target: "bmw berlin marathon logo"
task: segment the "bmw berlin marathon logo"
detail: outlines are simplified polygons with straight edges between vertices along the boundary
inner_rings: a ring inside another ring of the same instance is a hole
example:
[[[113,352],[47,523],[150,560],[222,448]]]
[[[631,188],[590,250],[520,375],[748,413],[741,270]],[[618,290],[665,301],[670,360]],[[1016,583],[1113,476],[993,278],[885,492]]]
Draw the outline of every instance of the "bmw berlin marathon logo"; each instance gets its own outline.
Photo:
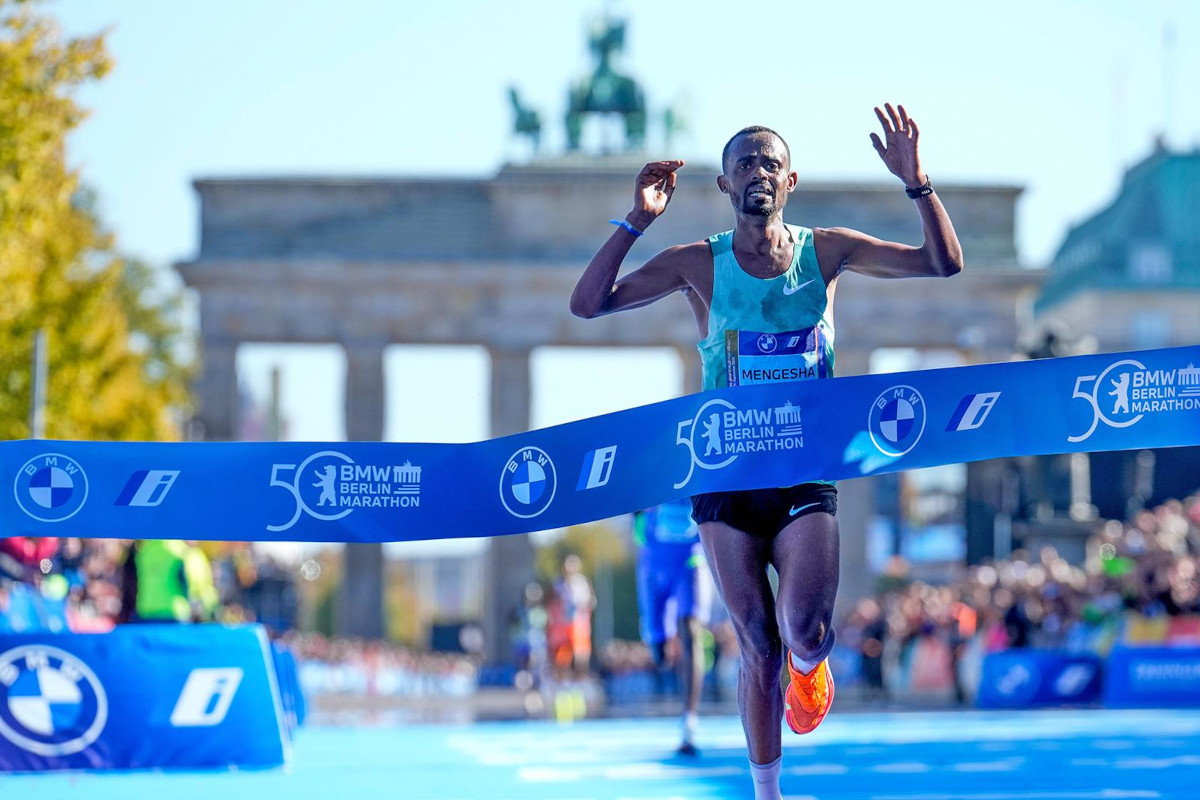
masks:
[[[741,408],[728,400],[717,398],[704,403],[692,418],[678,423],[676,444],[689,450],[690,462],[686,476],[673,486],[678,490],[690,482],[697,468],[708,470],[719,470],[734,462],[741,454],[798,450],[804,447],[801,407],[788,400],[782,406]]]
[[[1078,376],[1071,398],[1084,401],[1091,408],[1083,413],[1090,415],[1090,426],[1081,434],[1068,436],[1068,441],[1075,443],[1087,440],[1094,434],[1100,424],[1119,429],[1133,426],[1146,416],[1200,411],[1200,369],[1193,364],[1175,369],[1148,369],[1142,362],[1132,359],[1123,359],[1113,363],[1097,375]]]
[[[557,487],[557,476],[554,464],[547,453],[539,448],[530,446],[522,448],[512,455],[502,470],[499,487],[500,499],[506,510],[515,517],[527,519],[540,515],[549,507],[554,498]]]
[[[0,653],[0,736],[26,751],[43,756],[63,756],[78,753],[96,741],[107,722],[108,702],[103,687],[91,669],[75,656],[56,648],[38,645],[25,645]]]
[[[332,521],[344,518],[358,508],[406,509],[420,507],[422,468],[407,461],[402,464],[358,464],[349,456],[338,451],[328,450],[314,453],[298,464],[273,464],[269,486],[286,490],[294,500],[290,519],[281,524],[267,525],[267,530],[276,532],[289,530],[305,515],[320,521]]]
[[[60,454],[51,453],[37,456],[26,462],[20,469],[14,483],[14,495],[19,506],[29,517],[42,522],[60,522],[73,516],[84,506],[88,493],[88,483],[86,475],[80,464],[70,457]]]
[[[868,432],[876,448],[885,455],[899,458],[912,450],[923,434],[926,421],[925,403],[920,393],[911,386],[901,385],[889,388],[880,394],[872,404],[868,419]]]

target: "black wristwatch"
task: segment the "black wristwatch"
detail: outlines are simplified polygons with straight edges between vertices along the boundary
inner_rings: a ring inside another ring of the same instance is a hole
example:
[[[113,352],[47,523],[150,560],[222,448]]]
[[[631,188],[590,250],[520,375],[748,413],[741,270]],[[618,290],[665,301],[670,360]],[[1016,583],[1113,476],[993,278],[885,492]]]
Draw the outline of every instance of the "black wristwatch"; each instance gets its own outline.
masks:
[[[917,199],[933,193],[933,189],[927,176],[926,182],[922,185],[915,188],[905,188],[906,195],[911,199]]]

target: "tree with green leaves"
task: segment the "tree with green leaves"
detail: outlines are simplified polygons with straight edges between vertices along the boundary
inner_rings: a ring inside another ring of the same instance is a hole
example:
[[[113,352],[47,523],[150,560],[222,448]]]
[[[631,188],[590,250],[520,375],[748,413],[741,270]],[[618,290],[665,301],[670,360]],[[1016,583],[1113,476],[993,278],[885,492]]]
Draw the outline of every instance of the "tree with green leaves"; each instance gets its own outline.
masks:
[[[111,66],[103,35],[64,40],[52,18],[38,13],[32,0],[0,0],[0,439],[29,437],[29,414],[33,385],[32,355],[37,331],[47,331],[46,436],[53,438],[132,440],[176,439],[187,408],[191,350],[180,319],[181,292],[160,287],[155,270],[138,261],[122,258],[96,216],[92,196],[81,187],[78,173],[67,166],[66,137],[87,116],[72,97],[78,86],[102,78]]]

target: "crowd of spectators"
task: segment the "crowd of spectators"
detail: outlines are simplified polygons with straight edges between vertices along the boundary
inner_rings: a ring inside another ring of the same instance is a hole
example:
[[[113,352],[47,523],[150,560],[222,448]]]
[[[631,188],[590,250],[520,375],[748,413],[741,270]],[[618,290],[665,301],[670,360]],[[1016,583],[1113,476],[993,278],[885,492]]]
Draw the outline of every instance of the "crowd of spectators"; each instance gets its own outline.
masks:
[[[301,684],[311,693],[327,695],[340,694],[378,696],[430,697],[464,697],[474,692],[478,684],[479,658],[458,654],[421,651],[381,641],[350,638],[329,638],[319,633],[293,631],[280,638],[293,651],[299,663]]]
[[[0,630],[20,631],[37,630],[95,632],[108,630],[118,623],[142,621],[219,622],[261,621],[280,630],[294,622],[294,597],[286,597],[291,578],[287,570],[245,543],[191,543],[172,539],[145,543],[111,539],[10,537],[0,540]],[[157,615],[147,611],[146,599],[156,594],[181,602]],[[158,574],[153,570],[156,565],[166,565]]]
[[[124,545],[116,540],[14,537],[0,540],[0,630],[102,631],[112,628],[122,612],[120,572],[125,550]]]
[[[1112,520],[1099,524],[1087,543],[1084,563],[1072,565],[1050,546],[1033,553],[1018,549],[1005,559],[968,568],[957,582],[939,587],[908,579],[904,563],[896,558],[885,572],[878,595],[861,600],[838,630],[841,646],[858,656],[857,666],[867,695],[886,696],[899,684],[912,691],[950,689],[962,701],[980,655],[1020,647],[1092,651],[1104,656],[1116,641],[1200,644],[1200,498],[1199,494],[1184,501],[1171,501],[1124,521]]]
[[[160,541],[140,542],[106,539],[12,537],[0,540],[0,632],[105,632],[118,624],[143,621],[242,623],[261,621],[272,635],[289,646],[299,662],[301,682],[309,693],[409,696],[462,696],[476,690],[478,666],[475,660],[461,655],[421,652],[380,642],[325,637],[317,633],[300,633],[295,629],[297,606],[293,569],[248,543]],[[146,586],[161,577],[180,602],[157,618],[147,616],[138,594],[163,594],[163,586]],[[155,573],[182,572],[178,581],[171,575]]]

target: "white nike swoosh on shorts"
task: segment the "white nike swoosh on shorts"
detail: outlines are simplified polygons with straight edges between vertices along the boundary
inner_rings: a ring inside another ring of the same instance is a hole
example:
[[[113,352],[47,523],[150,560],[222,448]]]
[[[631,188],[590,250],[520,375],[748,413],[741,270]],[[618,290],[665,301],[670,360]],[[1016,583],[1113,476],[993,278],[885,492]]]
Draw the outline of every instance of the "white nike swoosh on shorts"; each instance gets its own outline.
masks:
[[[806,509],[816,506],[821,505],[818,501],[801,506],[801,508],[791,507],[789,512],[789,516],[795,516]]]
[[[804,283],[794,287],[783,286],[783,292],[785,296],[789,296],[799,291],[811,283],[816,279],[810,279]]]

